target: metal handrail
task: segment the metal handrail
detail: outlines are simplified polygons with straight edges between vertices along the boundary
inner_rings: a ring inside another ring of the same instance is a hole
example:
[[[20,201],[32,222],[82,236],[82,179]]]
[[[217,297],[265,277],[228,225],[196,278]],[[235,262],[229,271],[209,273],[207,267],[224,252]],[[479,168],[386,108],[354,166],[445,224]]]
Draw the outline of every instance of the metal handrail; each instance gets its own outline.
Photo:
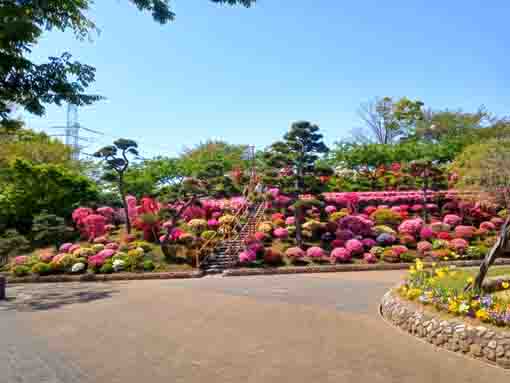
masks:
[[[248,203],[239,209],[234,215],[234,221],[233,225],[229,226],[227,231],[222,233],[222,237],[220,238],[220,242],[225,241],[234,231],[235,233],[235,229],[239,224],[241,215],[247,211]],[[217,230],[211,238],[207,240],[204,244],[199,250],[197,254],[197,269],[203,261],[204,262],[211,256],[212,252],[216,246],[213,246],[210,250],[209,254],[200,262],[200,256],[209,246],[216,238],[219,235]]]

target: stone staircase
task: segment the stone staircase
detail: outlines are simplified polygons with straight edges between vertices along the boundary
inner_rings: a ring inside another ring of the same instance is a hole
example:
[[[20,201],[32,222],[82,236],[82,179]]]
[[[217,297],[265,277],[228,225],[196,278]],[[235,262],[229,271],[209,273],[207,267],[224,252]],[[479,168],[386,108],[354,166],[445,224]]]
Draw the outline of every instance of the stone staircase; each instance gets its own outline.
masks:
[[[202,270],[209,274],[215,274],[223,272],[223,271],[236,265],[238,261],[238,254],[243,251],[245,247],[245,239],[253,235],[256,231],[257,226],[264,214],[264,204],[260,203],[252,207],[248,213],[246,223],[241,227],[239,231],[234,234],[232,238],[224,240],[213,249],[212,254],[207,257],[201,265]]]

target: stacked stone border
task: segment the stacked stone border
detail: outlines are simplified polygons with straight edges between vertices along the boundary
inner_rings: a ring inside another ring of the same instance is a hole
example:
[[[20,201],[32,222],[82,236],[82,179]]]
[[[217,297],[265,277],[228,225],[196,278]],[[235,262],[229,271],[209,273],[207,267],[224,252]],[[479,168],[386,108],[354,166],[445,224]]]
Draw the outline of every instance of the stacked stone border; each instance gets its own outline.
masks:
[[[408,333],[424,340],[434,345],[456,353],[463,354],[506,369],[510,369],[510,331],[484,326],[474,326],[457,318],[449,319],[440,318],[439,314],[435,314],[425,311],[423,307],[404,300],[394,291],[390,291],[383,296],[380,309],[384,319]]]
[[[16,277],[10,275],[6,273],[4,275],[8,284],[32,283],[79,282],[97,282],[114,281],[137,280],[152,280],[198,278],[208,275],[202,271],[196,270],[189,270],[191,271],[131,273],[98,274],[62,275],[38,276]],[[225,277],[242,276],[273,275],[278,275],[312,273],[320,273],[343,272],[397,270],[406,270],[413,264],[407,263],[381,263],[379,264],[349,264],[306,266],[294,266],[275,268],[237,268],[225,270],[221,275]],[[447,265],[459,267],[467,267],[480,266],[481,260],[469,260],[467,261],[460,261],[440,262],[439,265]],[[494,265],[510,265],[510,259],[497,259]],[[431,267],[431,262],[424,262],[425,267]]]

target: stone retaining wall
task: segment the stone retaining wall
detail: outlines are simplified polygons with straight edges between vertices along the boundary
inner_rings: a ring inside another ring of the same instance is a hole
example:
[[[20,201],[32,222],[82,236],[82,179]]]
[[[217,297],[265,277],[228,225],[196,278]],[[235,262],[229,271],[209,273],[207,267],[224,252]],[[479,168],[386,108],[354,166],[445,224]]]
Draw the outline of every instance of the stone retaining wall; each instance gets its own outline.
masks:
[[[397,293],[390,291],[383,297],[381,305],[381,313],[384,318],[399,328],[436,346],[455,352],[465,354],[492,364],[495,364],[506,369],[510,369],[510,330],[506,330],[483,326],[474,326],[467,323],[458,318],[444,320],[439,315],[427,312],[421,307],[403,299]]]

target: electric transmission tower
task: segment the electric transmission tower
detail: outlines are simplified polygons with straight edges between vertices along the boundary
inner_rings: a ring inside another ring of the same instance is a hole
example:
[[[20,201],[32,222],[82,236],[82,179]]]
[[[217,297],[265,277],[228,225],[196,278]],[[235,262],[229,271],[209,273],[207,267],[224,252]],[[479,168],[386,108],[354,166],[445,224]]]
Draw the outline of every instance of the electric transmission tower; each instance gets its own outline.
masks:
[[[64,137],[64,141],[71,149],[71,158],[75,160],[79,160],[80,153],[85,146],[81,143],[86,142],[91,143],[95,141],[92,137],[84,137],[80,135],[81,131],[84,131],[95,134],[103,135],[103,133],[81,126],[78,120],[78,107],[73,104],[68,104],[67,109],[67,122],[65,127],[59,126],[52,129],[64,129],[65,134],[57,134],[51,136]]]

